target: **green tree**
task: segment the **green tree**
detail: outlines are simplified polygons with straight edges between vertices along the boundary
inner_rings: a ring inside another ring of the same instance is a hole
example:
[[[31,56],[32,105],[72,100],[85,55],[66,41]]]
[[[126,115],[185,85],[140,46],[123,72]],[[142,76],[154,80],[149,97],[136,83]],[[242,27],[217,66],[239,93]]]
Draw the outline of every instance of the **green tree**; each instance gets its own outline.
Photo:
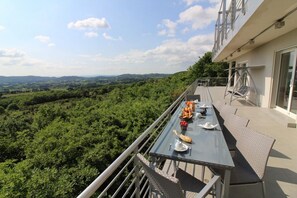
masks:
[[[199,58],[198,62],[197,62],[189,68],[190,73],[193,80],[197,78],[208,77],[227,77],[228,75],[228,73],[226,69],[228,69],[228,64],[226,63],[221,62],[219,63],[212,62],[212,54],[211,52],[207,52],[203,55],[204,56]]]
[[[5,109],[1,106],[0,107],[0,115],[5,113]]]

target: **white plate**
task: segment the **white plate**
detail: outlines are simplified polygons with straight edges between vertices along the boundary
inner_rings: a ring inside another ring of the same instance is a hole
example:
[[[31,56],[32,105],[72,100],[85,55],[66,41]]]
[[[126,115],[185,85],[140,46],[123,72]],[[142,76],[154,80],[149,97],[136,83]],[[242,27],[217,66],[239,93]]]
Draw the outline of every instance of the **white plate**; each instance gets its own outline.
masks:
[[[202,105],[197,108],[199,108],[203,109],[204,108],[210,108],[210,106]]]
[[[212,124],[209,126],[204,125],[200,124],[198,125],[205,129],[213,129],[217,127],[217,124],[213,125]]]
[[[187,150],[188,148],[189,147],[185,144],[183,142],[181,147],[175,147],[174,150],[178,152],[183,152]]]

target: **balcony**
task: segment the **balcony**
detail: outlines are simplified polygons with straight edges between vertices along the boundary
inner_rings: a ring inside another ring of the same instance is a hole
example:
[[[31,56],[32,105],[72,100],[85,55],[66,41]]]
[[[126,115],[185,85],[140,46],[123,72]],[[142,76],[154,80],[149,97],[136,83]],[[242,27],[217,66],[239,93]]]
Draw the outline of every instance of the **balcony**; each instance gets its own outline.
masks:
[[[200,94],[202,101],[215,101],[219,100],[229,102],[229,98],[224,98],[225,87],[219,86],[207,86],[209,82],[213,84],[213,80],[204,80],[202,81],[195,81],[157,120],[133,142],[133,144],[127,149],[78,196],[81,197],[148,197],[148,181],[135,164],[136,163],[134,157],[136,153],[147,154],[178,105],[184,100],[187,94]],[[232,105],[238,109],[236,114],[243,117],[250,119],[249,127],[276,139],[274,146],[269,159],[265,177],[267,196],[271,198],[288,197],[297,197],[297,155],[295,147],[297,137],[296,128],[288,128],[287,124],[295,121],[272,109],[263,108],[252,106],[247,102],[243,100],[233,101]],[[201,173],[202,167],[190,164],[180,163],[178,166],[197,177],[200,177]],[[232,192],[238,197],[261,197],[261,194],[257,194],[249,189],[242,188],[239,192]],[[163,169],[170,170],[173,166],[167,161],[163,165]],[[210,176],[210,171],[206,170],[205,180],[208,180]]]
[[[215,35],[213,51],[213,61],[230,61],[252,50],[297,28],[295,20],[297,16],[297,3],[289,0],[280,1],[278,0],[222,0],[220,8],[218,11],[218,16],[215,27]]]

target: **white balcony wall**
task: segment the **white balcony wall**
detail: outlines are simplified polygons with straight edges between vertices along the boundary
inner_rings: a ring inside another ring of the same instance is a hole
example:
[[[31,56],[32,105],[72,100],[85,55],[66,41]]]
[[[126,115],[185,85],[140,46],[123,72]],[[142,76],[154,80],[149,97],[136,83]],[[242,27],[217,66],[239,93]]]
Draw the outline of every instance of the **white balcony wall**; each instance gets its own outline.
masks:
[[[275,67],[276,67],[275,60],[276,53],[282,50],[288,49],[293,47],[297,47],[297,29],[292,31],[257,48],[231,61],[236,61],[236,63],[247,62],[247,66],[266,66],[264,67],[250,70],[250,73],[255,82],[259,96],[260,102],[261,107],[274,107],[275,102],[273,97],[275,97],[273,93],[276,89],[276,85],[273,82],[277,83],[278,79],[274,77]]]

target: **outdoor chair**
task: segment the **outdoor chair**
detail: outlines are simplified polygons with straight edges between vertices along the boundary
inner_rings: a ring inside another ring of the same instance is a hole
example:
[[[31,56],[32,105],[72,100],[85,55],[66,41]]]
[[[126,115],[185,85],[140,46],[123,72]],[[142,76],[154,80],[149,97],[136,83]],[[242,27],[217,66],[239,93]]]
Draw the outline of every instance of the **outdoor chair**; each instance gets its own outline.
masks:
[[[220,181],[220,177],[216,175],[212,177],[210,181],[206,184],[191,175],[183,170],[179,169],[175,172],[175,177],[168,175],[156,167],[150,162],[140,154],[137,154],[136,156],[139,162],[143,169],[143,170],[149,181],[150,193],[149,197],[161,197],[171,198],[194,197],[204,197],[213,191],[214,187],[215,188],[216,197],[220,197],[221,185]]]
[[[201,100],[200,95],[186,95],[186,99],[187,101],[191,101],[198,100],[200,103]]]
[[[234,116],[235,112],[236,114],[237,108],[234,107],[226,104],[227,105],[224,105],[222,106],[220,111],[218,112],[220,113],[219,116],[217,116],[220,126],[223,126],[224,121],[228,116],[233,114]]]
[[[225,117],[224,124],[222,127],[222,132],[224,136],[225,140],[230,151],[234,151],[236,148],[236,143],[238,138],[240,138],[242,127],[247,127],[248,123],[249,123],[249,119],[241,117],[237,115],[231,114],[228,115],[230,116]]]
[[[238,98],[242,98],[246,99],[246,97],[249,91],[249,87],[245,85],[243,85],[237,90],[230,90],[227,92],[231,93],[230,103],[234,100],[236,100]],[[233,97],[235,98],[232,98]]]
[[[217,116],[219,116],[219,113],[224,105],[225,105],[225,102],[218,100],[213,103],[214,110]]]
[[[266,136],[251,129],[247,127],[241,127],[241,134],[238,139],[236,144],[237,148],[236,153],[233,159],[235,166],[231,171],[230,184],[230,197],[238,197],[238,194],[234,195],[231,192],[243,186],[253,187],[258,184],[261,184],[262,188],[262,193],[263,197],[266,197],[266,193],[264,181],[263,179],[269,156],[270,152],[275,141],[273,138]],[[224,177],[222,171],[218,169],[210,169],[215,173],[213,174],[218,174]]]

